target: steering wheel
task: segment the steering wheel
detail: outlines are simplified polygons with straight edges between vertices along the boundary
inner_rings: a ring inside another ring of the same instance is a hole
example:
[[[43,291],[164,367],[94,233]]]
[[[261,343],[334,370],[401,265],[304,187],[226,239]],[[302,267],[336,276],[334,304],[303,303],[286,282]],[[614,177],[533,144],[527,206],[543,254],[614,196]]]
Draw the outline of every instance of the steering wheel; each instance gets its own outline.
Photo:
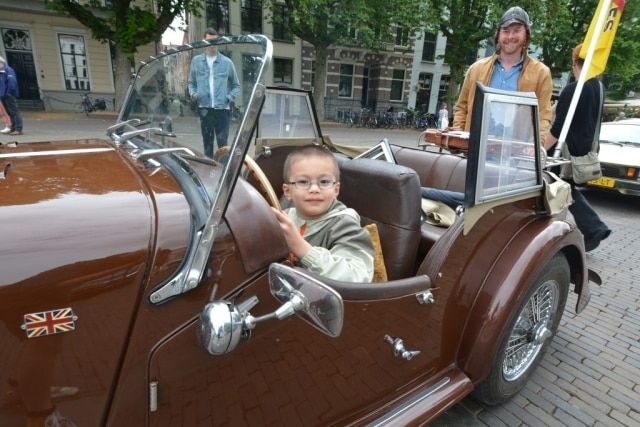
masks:
[[[269,205],[279,210],[282,210],[279,200],[270,182],[258,164],[249,156],[245,156],[244,160],[244,164],[247,169],[249,175],[253,175],[258,184],[258,189]],[[214,159],[219,160],[226,154],[230,152],[230,146],[224,146],[217,150],[214,155]]]

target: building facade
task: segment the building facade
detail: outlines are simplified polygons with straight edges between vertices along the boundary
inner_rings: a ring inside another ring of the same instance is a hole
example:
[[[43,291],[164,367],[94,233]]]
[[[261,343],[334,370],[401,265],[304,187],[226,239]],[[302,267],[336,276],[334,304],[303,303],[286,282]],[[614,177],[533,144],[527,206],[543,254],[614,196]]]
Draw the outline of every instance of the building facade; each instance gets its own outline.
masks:
[[[374,114],[390,111],[399,112],[411,108],[435,113],[448,87],[448,68],[439,57],[445,51],[446,39],[432,35],[411,37],[398,26],[394,43],[383,43],[381,50],[371,51],[355,47],[343,46],[330,49],[326,67],[325,114],[326,119],[340,119],[350,112],[359,115],[364,111]],[[224,34],[261,33],[269,37],[274,43],[274,59],[266,81],[270,85],[291,87],[314,91],[314,97],[320,96],[313,89],[315,50],[312,45],[293,36],[286,25],[288,12],[284,3],[276,8],[271,19],[260,0],[206,0],[203,17],[189,17],[189,40],[200,40],[206,27],[211,27]]]
[[[82,95],[89,92],[92,96],[106,99],[109,110],[113,108],[115,95],[113,64],[113,52],[109,45],[93,39],[89,30],[81,25],[77,20],[60,16],[45,8],[42,1],[34,0],[3,0],[0,5],[0,34],[3,40],[0,44],[0,54],[17,73],[20,93],[19,102],[22,108],[68,111],[81,111],[80,104]],[[136,59],[144,59],[155,52],[155,45],[149,45],[140,49]]]

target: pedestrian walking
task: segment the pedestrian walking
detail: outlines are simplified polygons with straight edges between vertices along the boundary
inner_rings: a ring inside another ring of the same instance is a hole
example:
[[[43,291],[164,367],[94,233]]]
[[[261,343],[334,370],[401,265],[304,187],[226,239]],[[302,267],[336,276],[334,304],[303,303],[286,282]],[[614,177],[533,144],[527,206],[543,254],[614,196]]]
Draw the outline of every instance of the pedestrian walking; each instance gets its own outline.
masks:
[[[446,129],[449,125],[448,112],[446,103],[442,103],[441,109],[439,110],[438,115],[438,129]]]
[[[1,131],[2,133],[16,135],[22,135],[23,126],[22,117],[18,107],[16,98],[19,96],[19,91],[17,78],[15,72],[6,62],[4,58],[0,56],[0,98],[11,120],[11,124],[7,132],[6,128]]]
[[[566,139],[566,146],[571,156],[584,156],[592,150],[597,125],[600,121],[601,108],[604,99],[601,82],[597,76],[585,81]],[[590,205],[582,193],[576,188],[576,184],[572,177],[562,177],[570,183],[574,202],[569,208],[575,219],[576,224],[584,236],[585,250],[590,251],[598,247],[601,241],[605,239],[610,235],[611,231]],[[578,82],[574,81],[566,86],[561,92],[556,109],[556,117],[544,144],[545,149],[552,153],[560,135],[573,96]],[[576,80],[580,76],[585,60],[579,56],[582,44],[580,44],[574,48],[572,55],[572,71]]]

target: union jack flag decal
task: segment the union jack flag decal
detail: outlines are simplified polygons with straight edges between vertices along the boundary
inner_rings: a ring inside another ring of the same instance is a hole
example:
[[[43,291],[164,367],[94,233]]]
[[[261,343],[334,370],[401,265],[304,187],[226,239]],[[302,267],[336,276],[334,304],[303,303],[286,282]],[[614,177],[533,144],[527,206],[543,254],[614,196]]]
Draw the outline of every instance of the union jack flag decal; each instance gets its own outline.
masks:
[[[25,330],[28,338],[32,338],[67,332],[75,330],[75,322],[78,318],[71,307],[58,309],[34,313],[29,313],[24,315],[21,329]]]

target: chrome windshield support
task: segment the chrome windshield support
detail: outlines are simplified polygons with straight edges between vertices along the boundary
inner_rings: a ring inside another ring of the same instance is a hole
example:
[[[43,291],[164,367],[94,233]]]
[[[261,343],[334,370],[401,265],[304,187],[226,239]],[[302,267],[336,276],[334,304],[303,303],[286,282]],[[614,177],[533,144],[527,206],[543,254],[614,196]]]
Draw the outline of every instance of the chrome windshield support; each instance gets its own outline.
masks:
[[[114,135],[113,138],[114,142],[118,145],[122,145],[123,144],[132,138],[142,135],[147,135],[147,138],[150,138],[151,134],[156,132],[160,133],[164,131],[160,128],[156,127],[150,127],[152,128],[147,128],[126,132],[120,135]]]
[[[188,255],[178,273],[169,281],[161,285],[152,292],[149,297],[150,302],[154,304],[160,304],[172,297],[186,292],[198,286],[204,278],[209,258],[222,216],[237,176],[242,165],[250,143],[252,134],[260,112],[266,93],[264,82],[265,78],[265,71],[270,64],[273,53],[273,46],[270,40],[262,35],[254,35],[250,36],[240,36],[239,40],[249,40],[253,43],[260,43],[264,51],[263,60],[247,103],[247,108],[234,141],[220,179],[219,191],[215,192],[210,213],[205,225],[195,233]],[[135,136],[131,131],[120,136],[122,140]],[[214,40],[206,43],[202,42],[204,46],[214,44]],[[223,43],[223,39],[217,39],[216,43]],[[151,129],[150,131],[162,131],[159,129]]]
[[[117,123],[107,128],[106,134],[110,137],[117,131],[128,125],[134,127],[140,124],[141,123],[140,119],[136,118],[132,119],[129,119],[129,120]]]
[[[195,153],[191,150],[185,147],[171,147],[173,148],[151,149],[139,149],[132,151],[131,155],[135,159],[140,161],[144,161],[154,157],[170,153],[177,153],[181,152],[187,154],[191,156],[195,156]]]

